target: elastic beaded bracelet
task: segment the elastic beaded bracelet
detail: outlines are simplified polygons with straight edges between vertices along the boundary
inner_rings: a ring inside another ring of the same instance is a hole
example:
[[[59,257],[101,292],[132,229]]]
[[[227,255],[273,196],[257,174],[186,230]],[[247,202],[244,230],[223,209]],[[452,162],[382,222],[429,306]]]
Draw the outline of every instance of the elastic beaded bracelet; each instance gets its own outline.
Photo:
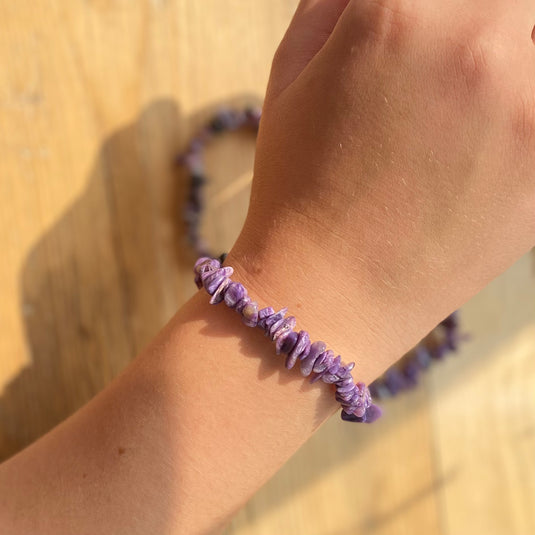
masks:
[[[242,285],[218,274],[209,281],[209,290],[213,292],[210,302],[215,304],[224,300],[227,305],[242,314],[244,323],[249,326],[260,326],[274,340],[277,354],[286,353],[286,368],[291,369],[299,358],[301,362],[301,370],[306,372],[310,369],[316,374],[311,381],[330,379],[329,374],[341,378],[338,373],[334,373],[336,361],[339,366],[337,370],[343,374],[345,369],[333,352],[325,351],[313,358],[319,346],[315,346],[311,357],[300,358],[311,346],[307,331],[293,332],[295,317],[283,318],[288,310],[284,309],[276,314],[270,307],[258,311],[256,303],[252,303]],[[368,390],[363,383],[354,384],[352,378],[345,378],[346,383],[340,380],[337,384],[337,399],[343,404],[342,419],[350,421],[364,421],[349,410],[352,402],[370,395],[379,399],[394,396],[417,385],[419,377],[429,366],[432,361],[440,361],[449,353],[456,352],[460,342],[467,339],[467,335],[459,331],[458,313],[454,312],[446,318],[425,338],[380,377],[370,384]],[[203,188],[207,181],[202,160],[202,152],[206,144],[224,132],[245,128],[254,133],[258,131],[262,109],[250,106],[241,111],[222,107],[192,139],[185,151],[178,155],[176,161],[188,171],[190,180],[189,194],[183,210],[183,216],[187,229],[188,241],[198,256],[211,259],[212,255],[204,239],[199,235],[200,221],[204,207]],[[372,413],[376,411],[375,420],[381,412],[369,399],[370,415],[366,422],[372,421]],[[219,258],[219,270],[227,254],[223,253]],[[203,286],[202,279],[198,279],[197,286]],[[353,363],[346,367],[351,371]]]
[[[342,406],[341,418],[345,421],[371,423],[381,416],[381,409],[372,402],[372,397],[368,388],[362,381],[355,384],[351,371],[356,363],[343,364],[340,355],[334,357],[334,352],[326,347],[325,343],[321,341],[311,342],[309,334],[305,330],[293,331],[297,319],[293,316],[285,317],[288,309],[284,308],[276,312],[271,306],[258,310],[258,304],[251,299],[243,285],[230,279],[234,269],[229,266],[222,267],[221,260],[204,256],[198,259],[194,265],[195,281],[198,288],[203,288],[211,295],[210,304],[224,303],[241,314],[243,323],[250,327],[259,327],[275,342],[276,354],[286,353],[285,367],[290,370],[299,359],[301,373],[305,378],[314,373],[309,383],[313,383],[321,379],[323,382],[336,385],[336,399]]]

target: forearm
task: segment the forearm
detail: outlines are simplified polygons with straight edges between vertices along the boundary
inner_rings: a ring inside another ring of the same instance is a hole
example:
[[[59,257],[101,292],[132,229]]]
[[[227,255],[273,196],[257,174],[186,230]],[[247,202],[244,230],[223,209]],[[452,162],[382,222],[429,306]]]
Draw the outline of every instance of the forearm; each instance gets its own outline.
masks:
[[[0,466],[0,520],[14,534],[36,532],[44,534],[83,533],[216,533],[232,516],[339,407],[330,384],[318,383],[310,385],[297,369],[285,370],[281,356],[276,356],[273,345],[259,330],[244,326],[238,315],[223,304],[212,306],[206,293],[200,290],[179,311],[148,348],[102,393],[62,424],[31,446]],[[288,280],[279,289],[288,289],[288,300],[284,303],[262,295],[255,296],[261,305],[286,306],[299,318],[299,312],[291,306],[302,302],[289,291],[294,281]],[[317,339],[329,333],[320,332],[319,325],[299,324]],[[381,370],[367,365],[364,376],[355,374],[356,378],[368,381]],[[239,267],[232,279],[242,280]],[[348,363],[354,355],[342,356]]]

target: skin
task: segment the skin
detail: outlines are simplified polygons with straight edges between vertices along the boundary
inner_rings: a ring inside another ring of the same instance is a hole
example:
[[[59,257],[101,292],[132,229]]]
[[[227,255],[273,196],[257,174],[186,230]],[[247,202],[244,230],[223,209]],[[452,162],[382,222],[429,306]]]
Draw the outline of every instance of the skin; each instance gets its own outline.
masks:
[[[535,19],[535,5],[511,0],[453,1],[437,6],[423,0],[302,1],[274,58],[258,140],[250,208],[245,225],[226,262],[261,306],[288,307],[314,340],[322,339],[348,361],[357,360],[354,376],[369,383],[427,333],[439,321],[462,304],[535,244],[535,52],[531,36]],[[146,350],[97,397],[48,434],[0,466],[0,524],[8,534],[126,533],[217,534],[236,512],[338,408],[331,387],[321,383],[309,385],[295,369],[288,373],[261,331],[244,327],[236,313],[221,305],[213,307],[202,290],[186,303]]]

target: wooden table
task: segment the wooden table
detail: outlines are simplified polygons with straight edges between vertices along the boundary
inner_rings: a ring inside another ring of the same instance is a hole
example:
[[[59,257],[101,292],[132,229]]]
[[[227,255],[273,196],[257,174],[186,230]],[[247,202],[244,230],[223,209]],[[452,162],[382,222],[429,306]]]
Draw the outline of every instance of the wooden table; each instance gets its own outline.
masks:
[[[26,446],[85,403],[115,377],[195,289],[190,272],[194,257],[185,242],[180,207],[186,192],[186,179],[171,162],[194,128],[222,104],[261,103],[273,53],[295,8],[296,0],[182,0],[62,2],[58,0],[0,1],[0,298],[0,460]],[[463,308],[463,325],[474,337],[457,356],[435,367],[418,390],[385,404],[386,416],[373,427],[350,426],[333,417],[247,505],[227,529],[227,535],[341,535],[360,534],[531,535],[535,533],[535,258],[529,254]],[[221,250],[228,250],[236,238],[247,209],[255,140],[239,134],[226,137],[209,149],[208,168],[215,178],[208,188],[209,206],[202,232]]]

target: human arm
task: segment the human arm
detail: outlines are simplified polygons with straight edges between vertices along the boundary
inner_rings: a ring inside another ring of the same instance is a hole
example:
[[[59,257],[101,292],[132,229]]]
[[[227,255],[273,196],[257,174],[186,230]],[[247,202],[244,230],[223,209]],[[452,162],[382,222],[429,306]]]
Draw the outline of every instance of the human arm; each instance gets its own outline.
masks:
[[[518,31],[519,40],[526,38],[526,65],[522,76],[514,70],[521,55],[506,54],[499,68],[510,73],[511,86],[520,80],[527,86],[501,87],[494,70],[485,71],[483,59],[495,60],[488,49],[472,66],[470,50],[477,50],[473,42],[449,56],[427,55],[433,36],[443,36],[419,23],[395,31],[421,31],[409,42],[415,49],[393,47],[378,53],[382,40],[395,34],[367,32],[357,11],[340,26],[329,52],[315,62],[314,75],[301,85],[297,82],[283,99],[268,98],[260,136],[251,211],[240,238],[227,262],[237,268],[235,279],[244,282],[261,305],[288,306],[314,338],[321,338],[348,360],[356,359],[355,377],[369,382],[447,313],[456,308],[533,244],[533,155],[528,149],[532,120],[528,100],[513,99],[505,90],[526,90],[528,83],[522,77],[533,65],[528,47],[529,31]],[[142,353],[121,377],[91,403],[37,443],[0,467],[0,484],[6,519],[21,509],[29,523],[17,519],[10,524],[20,532],[130,532],[208,533],[255,491],[336,408],[331,391],[323,384],[308,386],[298,373],[287,375],[271,346],[258,332],[241,326],[239,319],[223,306],[210,307],[202,293],[189,301],[148,350]],[[372,28],[388,26],[387,10],[372,18]],[[471,100],[472,92],[463,91],[464,82],[486,89]],[[280,71],[285,55],[277,55],[274,69]],[[441,78],[442,60],[453,69]],[[362,98],[361,105],[351,104],[350,96]],[[444,27],[452,28],[451,21],[442,16]],[[351,63],[345,54],[355,45]],[[434,45],[447,47],[445,36]],[[257,417],[273,415],[266,422]],[[261,372],[267,366],[274,375]]]

